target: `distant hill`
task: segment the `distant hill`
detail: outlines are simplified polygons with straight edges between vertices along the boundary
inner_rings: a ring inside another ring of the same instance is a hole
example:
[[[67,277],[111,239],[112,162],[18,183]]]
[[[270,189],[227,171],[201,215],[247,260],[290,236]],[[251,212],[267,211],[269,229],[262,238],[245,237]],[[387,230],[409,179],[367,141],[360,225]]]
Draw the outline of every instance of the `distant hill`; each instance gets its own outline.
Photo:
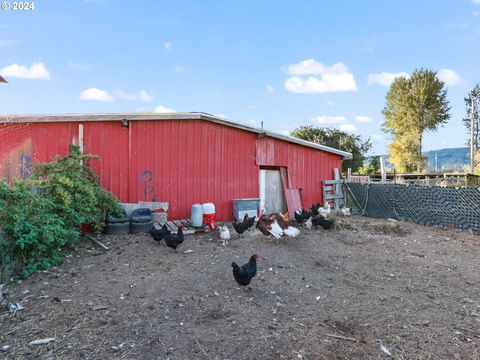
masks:
[[[463,171],[470,163],[470,151],[469,147],[462,147],[460,148],[449,148],[424,152],[423,156],[427,157],[427,169],[430,170],[435,171],[436,168],[435,163],[435,157],[437,164],[437,170],[446,170]]]
[[[427,171],[435,171],[436,169],[439,171],[459,171],[461,172],[465,170],[465,167],[469,166],[470,162],[470,149],[467,147],[462,147],[458,148],[448,148],[423,152],[423,156],[427,157]],[[381,155],[384,157],[387,168],[393,168],[393,164],[389,163],[387,155]]]

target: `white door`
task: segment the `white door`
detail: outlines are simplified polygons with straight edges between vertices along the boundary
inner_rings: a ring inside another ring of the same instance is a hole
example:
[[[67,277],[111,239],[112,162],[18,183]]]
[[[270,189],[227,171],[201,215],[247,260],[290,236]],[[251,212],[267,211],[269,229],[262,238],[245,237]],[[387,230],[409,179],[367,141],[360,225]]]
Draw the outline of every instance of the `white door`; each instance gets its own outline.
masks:
[[[265,214],[276,213],[285,213],[287,208],[285,198],[282,182],[281,175],[279,170],[269,170],[261,169],[259,174],[260,180],[260,208],[265,210]]]

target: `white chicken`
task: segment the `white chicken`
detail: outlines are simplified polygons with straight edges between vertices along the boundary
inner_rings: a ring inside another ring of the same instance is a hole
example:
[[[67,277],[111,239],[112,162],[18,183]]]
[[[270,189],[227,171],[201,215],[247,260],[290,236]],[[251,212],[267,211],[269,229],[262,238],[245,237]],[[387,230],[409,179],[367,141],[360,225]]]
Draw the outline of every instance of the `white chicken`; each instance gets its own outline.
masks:
[[[228,227],[225,225],[223,225],[223,226],[219,228],[220,236],[222,243],[223,246],[228,245],[228,240],[230,240],[230,233]]]
[[[304,228],[310,231],[312,227],[313,223],[312,225],[312,217],[309,217],[303,224]]]
[[[271,224],[271,229],[268,230],[272,236],[273,236],[277,239],[279,239],[281,238],[283,234],[283,230],[280,226],[276,220],[274,220]]]
[[[324,207],[320,207],[318,210],[320,215],[324,217],[325,218],[329,217],[331,212],[331,206],[329,202],[327,200],[324,205]]]
[[[290,226],[284,229],[282,229],[276,220],[274,220],[271,225],[271,229],[269,231],[276,239],[280,239],[283,235],[284,236],[294,237],[300,234],[300,230],[294,227]]]
[[[342,209],[341,210],[344,216],[347,216],[351,215],[351,208],[346,207],[342,207]]]

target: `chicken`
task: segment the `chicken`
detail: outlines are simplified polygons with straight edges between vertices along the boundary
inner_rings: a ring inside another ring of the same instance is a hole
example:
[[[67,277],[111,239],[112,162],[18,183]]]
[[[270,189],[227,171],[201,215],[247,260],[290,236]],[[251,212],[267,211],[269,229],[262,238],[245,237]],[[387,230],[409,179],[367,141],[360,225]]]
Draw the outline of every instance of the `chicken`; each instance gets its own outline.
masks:
[[[288,217],[288,213],[284,214],[274,213],[269,215],[262,214],[259,219],[257,223],[257,229],[263,234],[267,236],[271,235],[278,239],[285,235],[288,236],[296,236],[301,232],[295,228],[288,225],[288,222],[285,221],[285,217]]]
[[[237,283],[241,285],[246,286],[251,282],[252,278],[256,276],[257,268],[257,264],[256,262],[259,257],[259,254],[255,254],[250,257],[250,259],[248,263],[240,267],[234,262],[232,262],[233,274],[235,279]]]
[[[221,240],[222,238],[222,244],[223,246],[228,245],[228,239],[229,241],[231,237],[230,234],[228,227],[225,225],[219,228],[220,236]]]
[[[170,234],[171,233],[169,229],[167,227],[165,223],[161,229],[159,229],[153,228],[149,231],[154,240],[158,242],[160,245],[160,241],[162,241],[165,237],[165,236]]]
[[[331,206],[329,202],[327,201],[324,206],[325,207],[319,207],[318,212],[319,210],[319,215],[323,216],[325,218],[330,216],[331,210]]]
[[[303,223],[308,220],[311,216],[311,212],[308,212],[301,208],[299,208],[296,212],[295,210],[294,216],[297,222],[302,223]]]
[[[167,246],[175,250],[175,253],[178,246],[183,243],[184,239],[183,228],[185,227],[181,224],[178,228],[178,230],[177,234],[171,234],[171,233],[165,236],[165,239]]]
[[[312,217],[310,216],[303,224],[304,228],[310,231],[312,227],[313,223],[312,225]]]
[[[248,223],[248,227],[250,228],[254,225],[256,217],[257,216],[253,216],[252,218],[249,217],[247,213],[246,213],[243,219],[244,224],[245,223]]]
[[[318,216],[319,214],[319,210],[321,207],[320,203],[315,203],[317,204],[312,204],[311,211],[311,215],[314,216]]]
[[[249,228],[249,224],[248,222],[234,223],[236,222],[232,223],[232,224],[235,230],[239,236],[239,237]]]
[[[286,229],[289,225],[288,224],[288,212],[284,213],[286,214],[277,213],[273,213],[270,215],[271,219],[277,221],[277,222],[282,229]]]
[[[314,227],[319,226],[320,226],[326,230],[332,228],[333,226],[333,221],[327,220],[322,216],[320,215],[311,218],[312,224]]]
[[[346,207],[342,207],[341,210],[344,216],[348,216],[351,215],[351,208]]]

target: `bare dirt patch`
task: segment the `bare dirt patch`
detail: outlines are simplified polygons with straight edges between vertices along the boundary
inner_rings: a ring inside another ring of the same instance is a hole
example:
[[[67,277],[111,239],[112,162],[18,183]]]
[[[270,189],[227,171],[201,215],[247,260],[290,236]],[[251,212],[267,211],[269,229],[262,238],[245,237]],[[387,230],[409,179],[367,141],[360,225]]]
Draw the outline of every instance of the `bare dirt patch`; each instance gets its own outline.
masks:
[[[4,304],[19,303],[25,308],[14,314],[2,306],[0,313],[0,346],[10,346],[0,356],[9,359],[316,359],[478,359],[480,355],[480,287],[479,264],[480,238],[471,234],[416,225],[353,216],[340,219],[347,224],[342,229],[305,231],[299,236],[278,241],[252,230],[244,239],[233,238],[226,247],[219,245],[217,232],[188,236],[178,254],[145,235],[107,236],[102,239],[111,249],[106,252],[86,239],[78,242],[62,266],[45,273],[40,273],[21,283],[8,285]],[[233,281],[231,261],[244,264],[255,250],[261,254],[258,276],[251,282],[251,291],[244,291]],[[46,345],[27,345],[31,340],[55,338]],[[182,254],[187,249],[194,250],[189,254]]]

